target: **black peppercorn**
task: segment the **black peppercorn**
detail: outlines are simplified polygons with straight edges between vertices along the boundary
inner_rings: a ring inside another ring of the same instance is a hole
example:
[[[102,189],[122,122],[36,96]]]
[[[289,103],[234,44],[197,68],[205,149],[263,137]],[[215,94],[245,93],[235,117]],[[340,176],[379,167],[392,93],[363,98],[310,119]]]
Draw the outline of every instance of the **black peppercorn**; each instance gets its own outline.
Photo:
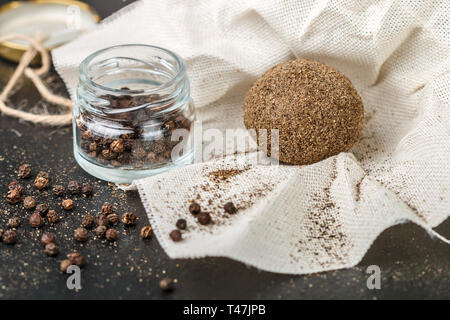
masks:
[[[235,214],[237,211],[237,210],[235,206],[232,202],[228,202],[224,205],[224,209],[227,213],[231,214]]]
[[[74,235],[75,239],[80,242],[84,242],[87,241],[89,236],[88,231],[86,228],[80,227],[76,229],[75,228]]]
[[[105,236],[108,241],[116,241],[117,237],[117,231],[115,229],[111,228],[106,231]]]
[[[65,190],[64,186],[60,185],[55,185],[53,188],[53,192],[55,196],[60,197],[64,196],[65,192]]]
[[[66,260],[61,261],[60,268],[61,271],[65,273],[67,270],[72,264],[70,260],[66,259]]]
[[[86,183],[84,184],[83,185],[81,190],[82,194],[84,194],[86,196],[92,195],[93,191],[93,188],[91,184],[87,183]]]
[[[122,153],[125,149],[124,143],[122,139],[117,139],[112,142],[110,146],[110,150],[115,153]]]
[[[23,204],[25,209],[30,210],[36,207],[36,202],[34,198],[30,196],[28,196],[24,198]]]
[[[38,213],[42,216],[45,216],[49,209],[48,205],[46,204],[38,204],[36,207],[35,211],[34,212]]]
[[[0,229],[0,241],[2,241],[2,237],[4,233],[4,230],[2,229]]]
[[[17,235],[15,231],[13,230],[8,230],[4,232],[2,236],[2,241],[7,244],[15,244],[17,241]]]
[[[95,232],[98,238],[103,238],[105,235],[107,228],[107,227],[103,225],[99,225],[99,226],[95,228]]]
[[[10,228],[18,228],[20,225],[20,219],[17,217],[12,217],[14,218],[10,218],[7,223],[7,227]]]
[[[82,219],[82,226],[85,228],[92,228],[95,222],[95,218],[92,215],[88,214],[86,215],[84,215]]]
[[[10,190],[7,192],[6,201],[10,204],[16,204],[21,201],[21,193],[16,189],[12,189],[14,190]]]
[[[67,189],[70,194],[75,195],[80,194],[81,190],[81,185],[76,181],[70,181],[68,184]]]
[[[38,212],[35,212],[30,216],[29,221],[30,225],[35,228],[39,228],[43,223],[43,220],[41,216]]]
[[[64,210],[71,210],[73,208],[74,204],[73,200],[69,199],[66,199],[62,201],[62,206]]]
[[[106,202],[102,205],[101,212],[104,214],[108,215],[113,213],[114,211],[114,207],[110,204],[107,202]]]
[[[121,218],[123,224],[130,226],[135,224],[136,217],[133,213],[129,212],[127,212],[123,214]]]
[[[105,214],[99,214],[97,218],[97,225],[100,226],[105,226],[105,227],[109,226],[110,222],[107,215]]]
[[[190,204],[189,208],[189,212],[194,215],[196,215],[200,213],[201,212],[201,208],[199,204],[195,202],[194,202]]]
[[[172,241],[177,242],[181,241],[182,239],[182,235],[180,231],[181,230],[176,229],[172,231],[171,231],[169,235],[172,240]]]
[[[8,189],[9,191],[14,190],[18,191],[19,194],[22,195],[23,189],[22,184],[21,186],[18,182],[14,181],[10,183],[9,182]]]
[[[151,226],[144,226],[141,230],[141,238],[144,239],[150,239],[153,235],[153,230]]]
[[[201,212],[197,217],[198,221],[201,225],[208,225],[211,221],[211,217],[209,213],[205,212]]]
[[[47,187],[48,187],[50,179],[49,174],[46,172],[40,171],[42,172],[39,172],[35,180],[35,185],[38,190],[41,190]]]
[[[30,177],[31,173],[31,168],[30,164],[24,164],[20,166],[18,170],[18,176],[23,179]]]
[[[44,233],[41,238],[41,242],[44,246],[50,243],[54,243],[56,239],[54,234],[50,233]]]
[[[71,264],[79,266],[80,268],[84,266],[85,264],[85,259],[83,255],[77,252],[73,252],[66,255]]]
[[[108,214],[107,218],[110,224],[117,224],[119,222],[119,218],[118,214],[113,213],[109,215]]]
[[[54,223],[58,222],[59,218],[59,217],[55,210],[49,210],[49,212],[47,214],[47,218],[48,222],[53,224]]]
[[[52,242],[45,245],[45,253],[49,256],[53,256],[51,257],[58,255],[59,251],[58,246],[54,243]]]
[[[187,224],[185,219],[178,219],[176,223],[176,227],[182,230],[186,229]]]

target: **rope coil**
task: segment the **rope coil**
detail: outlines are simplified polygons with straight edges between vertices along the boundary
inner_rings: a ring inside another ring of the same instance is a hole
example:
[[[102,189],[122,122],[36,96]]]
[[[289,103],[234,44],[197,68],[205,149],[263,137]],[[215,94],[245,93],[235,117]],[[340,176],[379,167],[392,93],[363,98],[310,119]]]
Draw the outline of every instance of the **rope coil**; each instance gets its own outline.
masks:
[[[72,114],[73,104],[71,100],[54,94],[48,89],[40,77],[48,72],[50,68],[50,56],[48,51],[44,48],[42,44],[45,38],[41,36],[34,38],[18,34],[10,34],[0,38],[0,43],[5,41],[16,40],[18,39],[28,41],[30,45],[26,52],[23,54],[19,63],[13,74],[0,94],[0,112],[6,115],[28,121],[33,123],[51,126],[62,126],[71,124],[72,120]],[[23,74],[31,80],[43,98],[49,102],[66,108],[68,112],[61,114],[54,115],[40,114],[34,114],[8,107],[5,102],[12,89],[16,84],[18,80]],[[38,52],[40,54],[42,63],[41,67],[36,69],[30,68],[29,65]]]

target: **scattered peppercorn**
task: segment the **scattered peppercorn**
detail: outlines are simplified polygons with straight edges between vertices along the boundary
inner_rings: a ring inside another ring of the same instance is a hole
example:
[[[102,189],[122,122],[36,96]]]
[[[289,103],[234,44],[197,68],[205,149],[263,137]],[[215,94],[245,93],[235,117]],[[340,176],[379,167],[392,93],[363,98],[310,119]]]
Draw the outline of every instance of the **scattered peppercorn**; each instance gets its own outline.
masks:
[[[93,188],[91,184],[87,183],[86,183],[84,184],[83,185],[81,190],[82,194],[84,194],[86,196],[92,195],[93,191]]]
[[[43,223],[43,220],[41,216],[38,212],[35,212],[30,216],[29,221],[30,225],[35,228],[39,228]]]
[[[116,241],[117,237],[117,231],[115,229],[111,228],[107,230],[105,234],[106,239],[110,241]]]
[[[64,210],[71,210],[73,208],[74,204],[73,200],[69,199],[66,199],[62,201],[62,206]]]
[[[143,226],[140,233],[142,239],[150,239],[153,235],[153,230],[151,226]]]
[[[167,277],[163,279],[159,282],[159,285],[160,289],[167,292],[173,290],[173,283],[174,283],[172,279]]]
[[[103,238],[105,235],[107,229],[106,226],[102,225],[100,225],[95,228],[95,232],[98,238]]]
[[[133,213],[129,212],[127,212],[122,215],[121,219],[123,223],[124,224],[128,226],[134,225],[135,223],[136,217]]]
[[[15,244],[17,241],[17,235],[15,231],[13,230],[8,230],[4,232],[2,236],[2,241],[7,244]]]
[[[21,201],[21,193],[16,189],[12,189],[14,190],[10,190],[7,192],[6,201],[10,204],[15,204]]]
[[[58,197],[60,197],[64,196],[65,192],[65,190],[64,186],[60,185],[55,185],[53,188],[53,194]]]
[[[97,225],[99,226],[103,226],[108,227],[110,223],[110,222],[107,215],[105,214],[99,214],[97,218]]]
[[[182,235],[180,231],[181,230],[176,229],[172,231],[171,231],[169,235],[171,239],[175,242],[178,242],[182,240]]]
[[[18,170],[18,176],[23,179],[30,177],[31,173],[31,168],[30,164],[24,164],[20,166]]]
[[[9,190],[14,190],[18,191],[20,195],[22,195],[23,189],[22,184],[21,186],[18,182],[14,181],[10,183],[9,182],[8,189]]]
[[[113,213],[109,215],[108,214],[107,218],[110,224],[117,224],[119,222],[119,218],[118,214],[114,213]]]
[[[198,216],[197,218],[199,223],[202,225],[208,225],[211,221],[211,217],[209,213],[205,212],[201,212]]]
[[[74,252],[67,254],[67,257],[71,263],[71,264],[76,265],[80,267],[83,267],[85,264],[85,259],[83,255],[77,252]]]
[[[62,261],[61,260],[60,269],[61,271],[65,273],[67,270],[72,264],[72,262],[70,260],[66,259]]]
[[[122,139],[117,139],[112,142],[110,146],[110,150],[114,152],[115,153],[122,153],[125,149],[124,143]]]
[[[36,207],[36,202],[34,198],[30,196],[28,196],[24,198],[23,204],[25,209],[30,210]]]
[[[0,229],[0,241],[2,241],[2,237],[4,233],[4,230],[2,229]]]
[[[113,213],[114,211],[114,207],[110,204],[107,202],[105,202],[102,206],[101,211],[103,214],[108,215]]]
[[[186,229],[187,224],[185,219],[178,219],[176,223],[176,227],[182,230]]]
[[[88,231],[86,228],[80,227],[76,229],[75,228],[74,235],[75,239],[80,242],[84,242],[87,241],[89,236]]]
[[[80,194],[81,190],[81,185],[76,181],[70,181],[68,184],[67,190],[68,190],[70,194],[75,195]]]
[[[58,246],[54,243],[52,242],[45,245],[45,253],[49,256],[53,256],[51,257],[58,255],[59,251]]]
[[[194,215],[196,215],[200,213],[201,212],[201,208],[199,204],[195,202],[194,202],[190,204],[189,208],[189,212]]]
[[[40,171],[42,172],[39,172],[35,180],[35,185],[38,190],[41,190],[47,187],[48,187],[50,179],[49,176],[50,175],[46,172]]]
[[[83,216],[82,221],[82,226],[85,228],[92,228],[95,222],[95,218],[91,215],[89,214],[87,214]]]
[[[59,217],[55,210],[49,210],[49,212],[47,214],[47,219],[49,223],[54,223],[58,222],[59,218]]]
[[[50,233],[44,233],[41,238],[41,242],[44,246],[50,243],[56,242],[55,241],[56,239],[54,234]]]
[[[45,216],[49,209],[48,205],[46,204],[38,204],[36,207],[35,211],[34,212],[38,213],[42,216]]]
[[[231,214],[235,214],[237,212],[237,208],[235,206],[232,202],[228,202],[224,205],[224,209],[227,213]]]
[[[18,228],[20,225],[20,219],[17,217],[12,217],[14,218],[10,218],[7,223],[7,227],[12,228]]]

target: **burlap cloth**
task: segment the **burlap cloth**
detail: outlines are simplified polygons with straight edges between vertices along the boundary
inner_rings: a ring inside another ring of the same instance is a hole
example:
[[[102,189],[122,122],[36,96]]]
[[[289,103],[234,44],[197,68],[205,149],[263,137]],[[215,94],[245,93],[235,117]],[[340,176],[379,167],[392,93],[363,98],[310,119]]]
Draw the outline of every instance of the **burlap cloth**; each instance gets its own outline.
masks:
[[[245,164],[249,155],[232,156],[224,160],[195,164],[136,182],[143,202],[158,239],[171,258],[214,256],[226,256],[272,272],[299,274],[348,267],[358,264],[376,237],[386,228],[405,221],[413,221],[429,231],[447,218],[450,212],[450,47],[450,2],[446,1],[229,1],[184,1],[162,0],[138,2],[123,9],[104,21],[96,30],[53,52],[55,66],[67,85],[73,97],[77,81],[77,68],[81,60],[97,49],[123,43],[146,43],[165,47],[178,53],[186,60],[199,120],[203,121],[203,128],[243,128],[242,107],[245,93],[258,76],[272,66],[285,60],[301,57],[322,61],[340,70],[350,78],[360,93],[364,102],[366,123],[360,141],[348,152],[309,166],[263,166],[249,167]],[[195,198],[211,211],[215,223],[211,226],[199,226],[187,211],[187,201]],[[173,244],[168,235],[177,219],[183,217],[189,222],[182,242]],[[242,209],[237,215],[226,216],[219,207],[230,198]],[[244,170],[223,180],[215,178],[214,171],[221,168],[240,168]]]

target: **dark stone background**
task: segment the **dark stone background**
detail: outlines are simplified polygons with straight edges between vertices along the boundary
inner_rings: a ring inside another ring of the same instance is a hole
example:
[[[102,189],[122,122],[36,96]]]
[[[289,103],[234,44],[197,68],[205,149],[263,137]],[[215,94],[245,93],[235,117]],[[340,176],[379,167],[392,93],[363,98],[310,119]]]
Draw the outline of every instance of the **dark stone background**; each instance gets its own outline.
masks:
[[[25,193],[33,196],[57,210],[64,218],[52,228],[47,223],[38,233],[28,225],[28,213],[19,205],[13,206],[0,199],[0,228],[5,228],[7,219],[14,215],[20,216],[22,224],[18,231],[20,241],[14,247],[0,243],[0,299],[128,299],[132,298],[157,299],[379,299],[410,298],[415,299],[450,298],[450,247],[439,241],[431,239],[423,229],[411,223],[392,227],[381,234],[358,266],[348,269],[301,276],[279,275],[261,271],[224,258],[214,258],[191,260],[170,260],[155,239],[143,241],[139,236],[140,227],[148,223],[137,192],[122,193],[104,182],[95,179],[78,168],[72,156],[72,139],[71,128],[57,129],[37,126],[0,115],[0,194],[6,194],[7,184],[16,178],[16,170],[19,165],[26,162],[31,163],[35,174],[41,169],[50,172],[54,183],[68,184],[69,179],[93,183],[96,194],[91,198],[74,196],[76,206],[72,213],[64,213],[55,197],[50,193],[36,191],[32,186],[33,178],[24,181]],[[73,231],[80,223],[82,215],[86,213],[96,214],[104,201],[115,203],[121,212],[126,210],[135,212],[138,216],[138,226],[131,228],[118,227],[120,240],[114,245],[94,239],[92,232],[90,240],[84,245],[73,241]],[[77,293],[66,288],[66,276],[59,271],[59,263],[70,250],[79,250],[86,256],[88,264],[82,271],[82,289]],[[17,107],[27,109],[57,111],[55,107],[41,100],[34,88],[28,81],[23,80],[10,100]],[[48,231],[56,233],[61,252],[57,258],[46,257],[39,241],[41,233]],[[365,269],[372,264],[378,265],[382,272],[382,290],[367,290]],[[103,18],[129,1],[90,1]],[[158,286],[159,279],[167,275],[178,280],[175,290],[169,294],[161,292]],[[14,64],[0,60],[0,88],[2,88],[14,68]],[[56,74],[52,73],[44,78],[52,90],[61,93],[66,92],[64,86]],[[435,229],[449,238],[450,219]]]

